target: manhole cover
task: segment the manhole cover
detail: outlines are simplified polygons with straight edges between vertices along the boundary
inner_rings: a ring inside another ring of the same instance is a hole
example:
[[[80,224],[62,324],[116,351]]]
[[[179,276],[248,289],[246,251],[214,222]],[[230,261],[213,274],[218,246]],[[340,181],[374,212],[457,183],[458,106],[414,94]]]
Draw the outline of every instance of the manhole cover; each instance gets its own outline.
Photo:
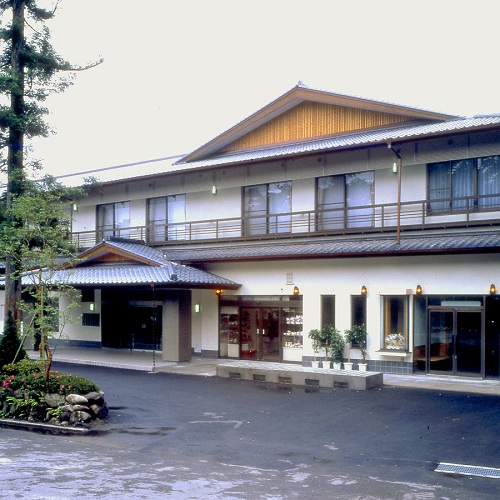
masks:
[[[500,479],[500,469],[496,468],[483,467],[479,466],[465,465],[446,463],[440,463],[435,470],[435,472],[464,475],[472,476],[476,476],[488,478],[493,478]]]

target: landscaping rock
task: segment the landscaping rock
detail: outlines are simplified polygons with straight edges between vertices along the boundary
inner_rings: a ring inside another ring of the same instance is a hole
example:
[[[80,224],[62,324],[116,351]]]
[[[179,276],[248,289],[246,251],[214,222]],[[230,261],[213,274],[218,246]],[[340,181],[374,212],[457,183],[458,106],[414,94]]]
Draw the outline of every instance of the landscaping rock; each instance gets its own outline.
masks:
[[[104,394],[102,391],[98,392],[94,391],[84,395],[84,396],[89,402],[90,403],[94,403],[103,402],[104,398]]]
[[[89,402],[87,398],[81,395],[77,394],[70,394],[66,396],[66,401],[71,404],[81,404],[85,405]]]
[[[92,419],[92,415],[90,413],[83,411],[77,410],[79,411],[72,412],[70,416],[70,422],[75,423],[84,422],[88,422]]]
[[[66,399],[65,400],[65,396],[58,394],[46,394],[44,399],[46,404],[51,407],[55,408],[64,404]]]

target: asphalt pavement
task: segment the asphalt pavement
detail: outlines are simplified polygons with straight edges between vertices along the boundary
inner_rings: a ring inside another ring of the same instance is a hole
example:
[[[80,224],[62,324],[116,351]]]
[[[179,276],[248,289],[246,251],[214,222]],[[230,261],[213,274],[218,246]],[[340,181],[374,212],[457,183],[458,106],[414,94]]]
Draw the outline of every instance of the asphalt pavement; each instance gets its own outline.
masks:
[[[203,376],[188,376],[156,370],[135,370],[56,362],[54,368],[84,376],[101,386],[111,410],[108,421],[97,427],[92,435],[70,436],[35,433],[10,428],[0,430],[1,489],[5,498],[79,498],[272,499],[304,498],[375,499],[495,499],[500,497],[500,480],[496,478],[435,472],[441,463],[448,463],[500,469],[500,398],[492,395],[391,386],[365,391],[295,387]]]
[[[59,348],[54,353],[54,360],[65,363],[80,364],[94,366],[100,366],[140,371],[147,371],[208,377],[215,377],[217,364],[226,362],[229,360],[204,358],[196,355],[188,362],[174,362],[162,361],[162,352],[144,351],[133,351],[126,349],[114,349],[72,348]],[[384,374],[384,385],[395,387],[407,387],[433,390],[495,395],[500,396],[500,379],[484,379],[469,377],[458,377],[438,375],[422,375],[416,374],[408,375]],[[31,351],[30,356],[36,359],[39,353]]]

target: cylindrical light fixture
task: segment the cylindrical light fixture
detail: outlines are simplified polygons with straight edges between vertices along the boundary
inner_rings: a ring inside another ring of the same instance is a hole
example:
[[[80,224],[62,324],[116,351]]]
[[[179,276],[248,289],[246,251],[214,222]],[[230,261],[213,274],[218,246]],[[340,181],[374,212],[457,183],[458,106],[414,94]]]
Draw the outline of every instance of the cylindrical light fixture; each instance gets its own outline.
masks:
[[[293,295],[299,295],[300,293],[300,291],[298,287],[296,286],[294,286],[293,291]]]
[[[421,295],[423,291],[422,286],[419,284],[417,284],[416,289],[416,293],[417,295]]]
[[[364,284],[361,288],[361,295],[366,295],[367,293],[367,288]]]
[[[496,288],[495,284],[491,284],[490,287],[490,295],[495,295],[496,293]]]

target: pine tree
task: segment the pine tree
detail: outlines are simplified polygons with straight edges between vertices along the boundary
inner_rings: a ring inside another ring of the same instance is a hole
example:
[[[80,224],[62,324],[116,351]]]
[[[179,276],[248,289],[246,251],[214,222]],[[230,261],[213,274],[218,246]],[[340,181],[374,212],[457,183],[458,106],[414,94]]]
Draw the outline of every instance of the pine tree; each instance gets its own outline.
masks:
[[[25,349],[21,346],[21,342],[18,336],[17,329],[15,326],[13,317],[11,312],[9,311],[4,328],[3,336],[0,342],[0,370],[5,364],[14,363],[22,359],[28,358]]]
[[[50,43],[50,33],[45,22],[54,17],[59,1],[55,1],[53,11],[40,8],[38,0],[0,0],[0,10],[4,17],[11,12],[11,22],[0,30],[0,42],[3,50],[0,56],[0,95],[4,95],[10,104],[0,105],[0,155],[5,148],[8,154],[0,157],[3,168],[7,173],[6,217],[11,219],[11,225],[19,225],[23,222],[16,220],[10,211],[14,199],[24,193],[28,167],[41,168],[37,163],[27,165],[25,157],[25,138],[48,137],[50,130],[43,118],[49,112],[42,104],[51,93],[63,92],[72,82],[72,75],[67,72],[78,71],[97,65],[100,61],[84,67],[74,67],[57,54]],[[6,260],[5,301],[5,311],[12,313],[14,324],[18,325],[20,318],[21,283],[22,267],[21,260],[14,255],[8,255]]]

